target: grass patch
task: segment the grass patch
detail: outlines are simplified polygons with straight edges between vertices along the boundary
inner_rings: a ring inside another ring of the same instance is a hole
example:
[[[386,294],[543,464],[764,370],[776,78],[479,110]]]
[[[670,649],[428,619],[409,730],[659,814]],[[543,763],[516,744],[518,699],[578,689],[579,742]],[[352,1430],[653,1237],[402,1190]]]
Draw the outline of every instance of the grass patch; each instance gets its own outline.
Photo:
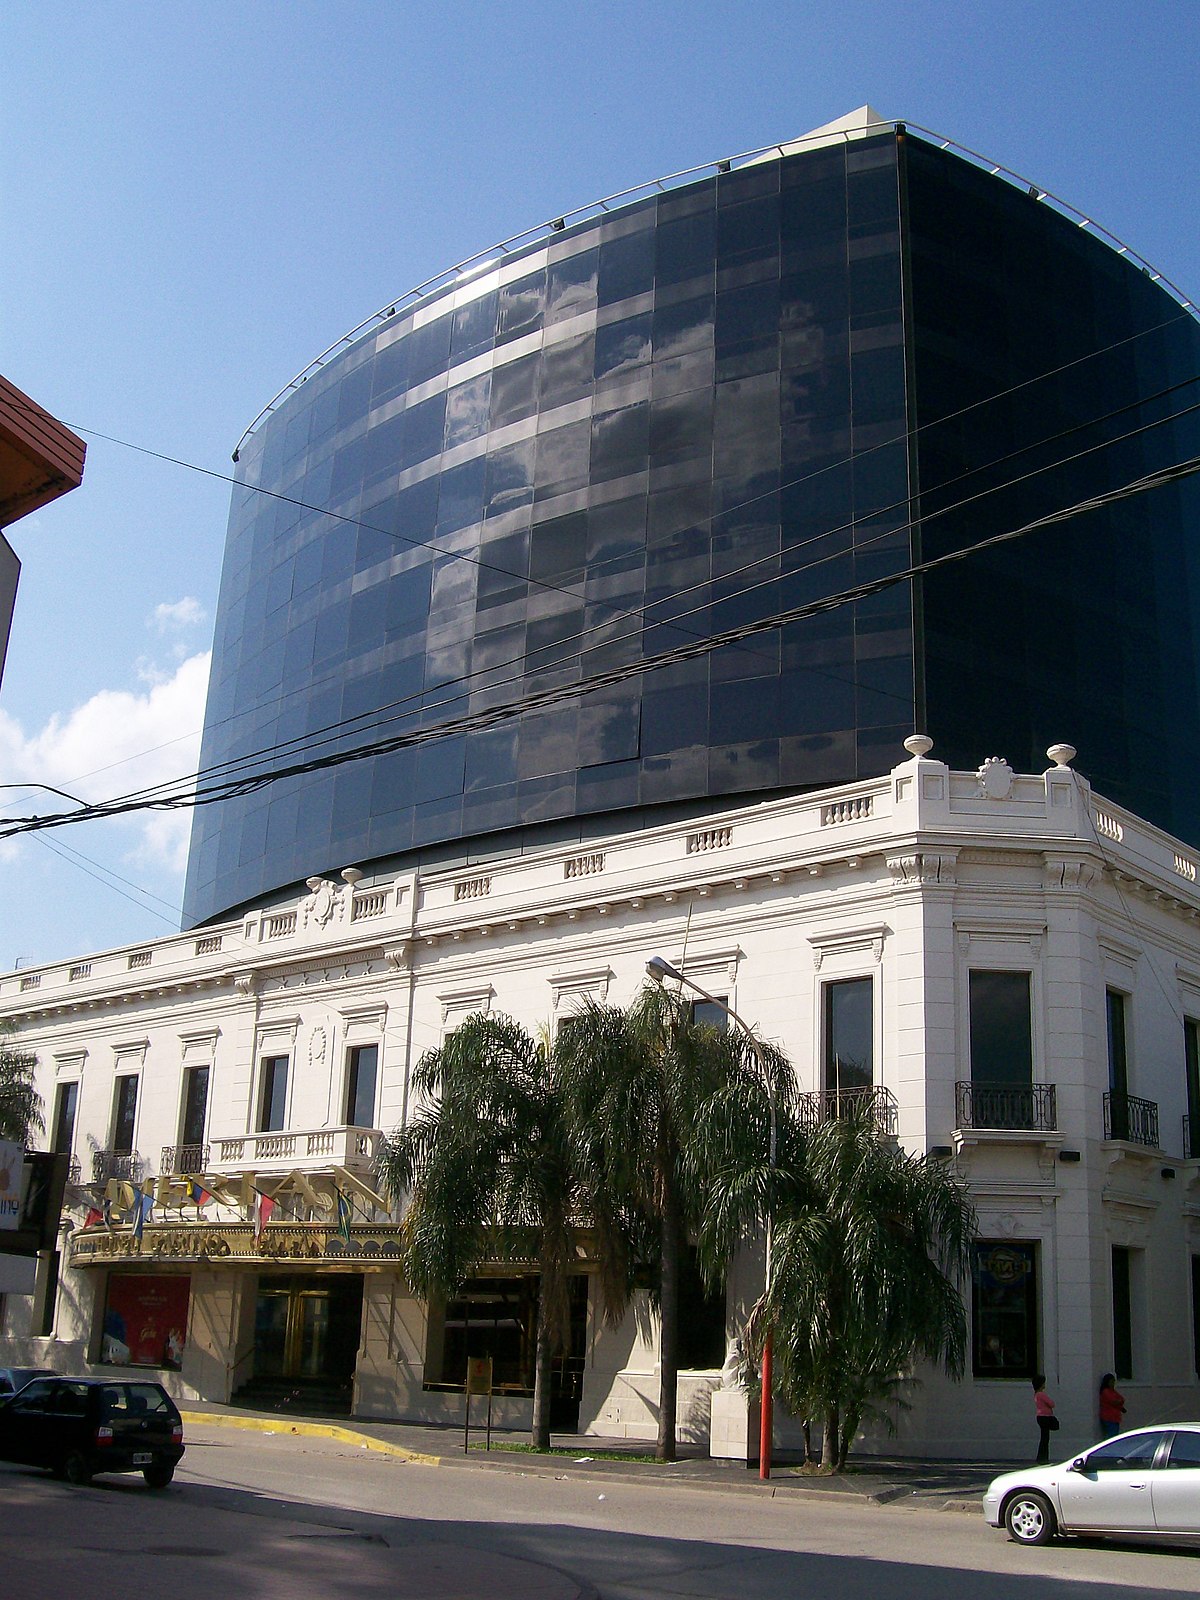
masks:
[[[652,1454],[643,1454],[626,1451],[596,1450],[552,1446],[547,1450],[541,1450],[529,1443],[513,1442],[497,1442],[493,1440],[491,1451],[565,1458],[578,1461],[582,1458],[592,1461],[620,1461],[656,1464],[656,1457]],[[486,1453],[486,1444],[471,1442],[470,1450]]]

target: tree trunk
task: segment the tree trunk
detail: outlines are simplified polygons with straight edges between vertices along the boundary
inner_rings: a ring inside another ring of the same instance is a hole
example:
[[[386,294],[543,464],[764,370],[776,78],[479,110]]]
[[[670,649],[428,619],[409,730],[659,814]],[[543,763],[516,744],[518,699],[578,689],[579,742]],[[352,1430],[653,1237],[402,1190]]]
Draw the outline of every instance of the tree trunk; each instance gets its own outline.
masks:
[[[678,1322],[681,1233],[676,1196],[669,1181],[665,1187],[661,1225],[660,1350],[660,1405],[656,1460],[670,1463],[676,1459],[676,1433],[678,1366]]]
[[[813,1464],[815,1459],[813,1454],[811,1421],[806,1418],[802,1424],[802,1430],[804,1445],[804,1465]]]
[[[546,1324],[544,1295],[539,1295],[536,1340],[534,1392],[532,1410],[531,1443],[536,1450],[548,1451],[550,1447],[550,1414],[552,1383],[552,1340]]]
[[[822,1455],[822,1469],[827,1472],[834,1472],[838,1470],[838,1462],[841,1440],[839,1409],[834,1403],[827,1410],[824,1423]]]
[[[840,1431],[839,1450],[837,1464],[837,1470],[842,1473],[845,1469],[849,1449],[857,1432],[861,1414],[859,1410],[855,1409],[844,1414]]]

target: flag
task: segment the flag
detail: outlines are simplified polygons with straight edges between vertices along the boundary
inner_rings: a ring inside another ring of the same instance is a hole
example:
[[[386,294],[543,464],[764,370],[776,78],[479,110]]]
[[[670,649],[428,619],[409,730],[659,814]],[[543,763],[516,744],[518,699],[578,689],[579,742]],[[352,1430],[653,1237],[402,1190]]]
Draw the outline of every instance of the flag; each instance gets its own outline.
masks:
[[[196,1180],[192,1178],[184,1178],[183,1184],[186,1199],[198,1207],[202,1207],[213,1199],[213,1195]]]
[[[90,1206],[86,1214],[83,1226],[87,1228],[104,1221],[104,1212],[100,1209],[94,1206]]]
[[[275,1200],[264,1194],[259,1193],[256,1212],[255,1233],[255,1240],[259,1239],[276,1206]]]
[[[135,1208],[133,1228],[134,1237],[141,1239],[146,1221],[150,1219],[153,1206],[153,1200],[151,1195],[143,1191],[138,1191],[135,1196]]]
[[[353,1213],[352,1204],[349,1198],[345,1193],[335,1186],[334,1191],[336,1199],[337,1221],[337,1231],[344,1244],[349,1245],[351,1241],[350,1226]]]

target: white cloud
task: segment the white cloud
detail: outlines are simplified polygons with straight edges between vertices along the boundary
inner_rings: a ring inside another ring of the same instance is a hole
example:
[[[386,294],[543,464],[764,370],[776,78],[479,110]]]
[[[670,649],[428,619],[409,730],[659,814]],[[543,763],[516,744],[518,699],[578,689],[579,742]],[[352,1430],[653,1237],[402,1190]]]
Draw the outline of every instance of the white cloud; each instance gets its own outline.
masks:
[[[86,801],[98,801],[161,783],[177,782],[193,774],[197,766],[209,667],[209,652],[190,656],[171,671],[157,674],[144,691],[101,690],[68,713],[53,715],[40,730],[28,735],[17,721],[0,710],[0,775],[5,783],[28,781],[53,786]],[[191,812],[135,813],[127,823],[114,822],[105,826],[135,827],[137,836],[126,859],[183,872]],[[25,796],[11,790],[0,795],[0,815],[29,815],[67,807],[67,802],[36,788]]]
[[[185,597],[174,603],[161,603],[156,606],[147,625],[152,626],[160,635],[198,625],[206,619],[206,612],[200,601],[193,597]]]

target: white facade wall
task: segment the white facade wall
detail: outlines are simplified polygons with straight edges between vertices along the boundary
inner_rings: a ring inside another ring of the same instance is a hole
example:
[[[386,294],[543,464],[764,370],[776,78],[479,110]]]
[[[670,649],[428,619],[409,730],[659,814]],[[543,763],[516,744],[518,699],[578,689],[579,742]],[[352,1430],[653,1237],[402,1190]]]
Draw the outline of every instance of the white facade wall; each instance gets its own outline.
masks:
[[[584,996],[625,1004],[637,992],[649,956],[663,955],[789,1053],[802,1091],[822,1088],[824,986],[847,977],[873,979],[875,1081],[895,1097],[899,1143],[914,1153],[941,1149],[971,1187],[984,1239],[1037,1244],[1039,1359],[1058,1402],[1064,1452],[1092,1439],[1095,1380],[1113,1361],[1111,1248],[1133,1251],[1134,1378],[1122,1384],[1132,1421],[1200,1413],[1191,1275],[1200,1247],[1200,1161],[1183,1159],[1182,1120],[1187,1109],[1182,1018],[1200,1016],[1200,910],[1195,857],[1165,835],[1100,799],[1066,766],[1027,778],[991,762],[977,773],[953,773],[926,755],[901,762],[887,778],[589,843],[482,861],[477,867],[311,885],[309,894],[226,925],[77,963],[0,976],[0,1006],[35,1053],[50,1126],[60,1083],[80,1083],[74,1145],[86,1185],[93,1151],[110,1149],[116,1077],[139,1075],[135,1148],[153,1177],[164,1148],[180,1144],[185,1070],[209,1065],[209,1167],[238,1181],[300,1170],[320,1191],[349,1146],[330,1133],[344,1126],[348,1050],[377,1043],[381,1057],[374,1127],[389,1131],[410,1114],[413,1065],[472,1011],[505,1011],[533,1030],[552,1027]],[[954,1085],[970,1079],[969,973],[976,968],[1030,973],[1034,1082],[1055,1086],[1058,1119],[1051,1130],[1003,1132],[959,1126]],[[450,1421],[461,1418],[462,1397],[423,1387],[428,1319],[391,1262],[356,1260],[366,1278],[353,1403],[359,1415]],[[900,1415],[898,1448],[948,1456],[1028,1457],[1035,1441],[1029,1384],[968,1376],[960,1386],[926,1372]],[[255,1284],[261,1260],[197,1261],[173,1268],[131,1246],[124,1267],[192,1273],[190,1325],[183,1370],[169,1379],[179,1392],[226,1400],[253,1365]],[[653,1316],[633,1313],[612,1330],[590,1306],[581,1426],[601,1434],[654,1437],[658,1384]],[[0,1357],[79,1369],[98,1359],[105,1266],[69,1264],[85,1193],[64,1216],[62,1272],[51,1339],[37,1338],[38,1297],[8,1297]],[[1158,1104],[1159,1146],[1104,1139],[1105,987],[1128,995],[1130,1093]],[[288,1055],[287,1151],[273,1156],[254,1140],[263,1056]],[[680,1438],[705,1438],[714,1371],[681,1378]],[[736,1262],[729,1287],[730,1333],[761,1285],[761,1261]],[[527,1421],[527,1399],[497,1405],[498,1424]],[[250,1210],[213,1208],[207,1222],[246,1223]],[[780,1443],[797,1441],[798,1427],[777,1413]],[[388,1221],[359,1199],[357,1222]]]

